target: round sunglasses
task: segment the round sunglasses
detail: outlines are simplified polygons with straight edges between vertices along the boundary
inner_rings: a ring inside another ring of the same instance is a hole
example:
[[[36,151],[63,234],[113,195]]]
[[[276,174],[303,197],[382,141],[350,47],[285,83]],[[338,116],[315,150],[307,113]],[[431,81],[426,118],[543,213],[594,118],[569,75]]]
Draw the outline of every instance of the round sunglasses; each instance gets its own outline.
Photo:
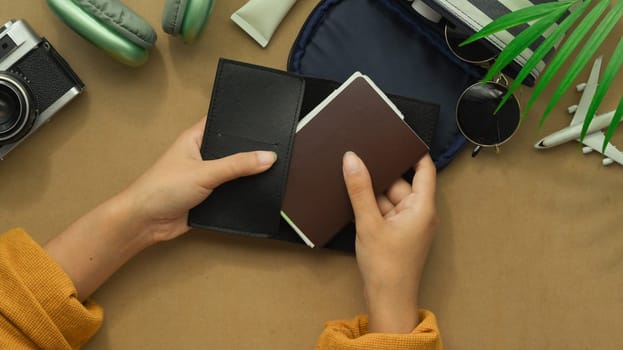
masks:
[[[456,111],[456,122],[460,131],[475,147],[472,152],[472,157],[476,156],[483,147],[494,147],[499,154],[501,145],[508,141],[517,131],[520,121],[520,106],[516,97],[512,95],[499,111],[494,112],[508,90],[508,79],[501,74],[494,81],[478,82],[470,86],[462,93],[457,102]],[[465,62],[487,68],[496,57],[486,45],[480,40],[462,47],[458,45],[470,36],[446,25],[444,32],[447,46],[456,57]]]

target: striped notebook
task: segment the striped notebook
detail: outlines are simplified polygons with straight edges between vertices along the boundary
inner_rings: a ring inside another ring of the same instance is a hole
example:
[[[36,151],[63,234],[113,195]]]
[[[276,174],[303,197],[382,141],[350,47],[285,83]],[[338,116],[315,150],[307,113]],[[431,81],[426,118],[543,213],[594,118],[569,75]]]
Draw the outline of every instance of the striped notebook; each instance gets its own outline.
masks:
[[[451,22],[469,33],[477,32],[494,19],[516,10],[533,5],[541,3],[554,1],[556,0],[420,0]],[[507,31],[503,31],[489,37],[489,42],[495,46],[498,50],[502,49],[523,30],[529,26],[527,24],[514,27]],[[542,37],[529,48],[516,58],[510,68],[517,73],[523,66],[536,49],[546,37]],[[535,67],[531,74],[531,79],[527,79],[526,83],[532,85],[546,66],[546,64],[553,55],[554,49]]]

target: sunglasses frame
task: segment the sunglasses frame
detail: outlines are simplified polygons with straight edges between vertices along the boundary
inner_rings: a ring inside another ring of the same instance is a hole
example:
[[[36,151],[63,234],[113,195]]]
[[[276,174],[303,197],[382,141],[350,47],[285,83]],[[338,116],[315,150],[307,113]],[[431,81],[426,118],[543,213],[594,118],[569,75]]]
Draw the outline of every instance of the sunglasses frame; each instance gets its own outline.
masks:
[[[508,79],[505,75],[501,74],[495,80],[489,81],[480,81],[471,85],[465,89],[457,100],[455,112],[457,126],[462,135],[475,146],[472,152],[472,157],[475,157],[480,151],[484,147],[488,148],[493,147],[496,149],[496,153],[500,153],[500,146],[510,140],[515,135],[519,128],[521,121],[519,112],[518,118],[519,120],[512,133],[506,139],[499,143],[490,145],[478,143],[473,140],[464,132],[459,123],[458,107],[467,92],[475,86],[482,84],[494,84],[507,90],[508,88]],[[467,59],[458,54],[450,43],[448,32],[450,26],[447,22],[444,27],[444,36],[447,48],[457,58],[464,62],[480,66],[483,68],[488,69],[491,62],[498,56],[494,54],[491,57],[484,60],[475,61]],[[519,111],[521,111],[521,105],[515,94],[510,94],[517,106]]]
[[[518,114],[518,121],[512,133],[499,143],[489,144],[484,144],[476,141],[469,137],[465,131],[461,128],[461,124],[459,122],[459,106],[466,93],[476,86],[486,84],[493,84],[506,90],[508,89],[508,82],[505,76],[500,76],[496,81],[476,82],[465,89],[457,101],[455,112],[456,118],[456,125],[463,136],[475,146],[474,150],[472,152],[472,157],[475,157],[483,147],[488,148],[496,148],[496,153],[500,153],[500,146],[509,141],[518,131],[521,121]],[[521,104],[513,93],[511,97],[517,107],[519,112],[521,109]],[[509,103],[512,101],[510,100],[505,103]],[[506,84],[502,83],[503,80]]]
[[[447,22],[444,26],[444,34],[445,42],[447,47],[453,55],[462,61],[472,64],[481,66],[482,67],[488,67],[488,63],[492,62],[497,56],[495,53],[491,53],[491,57],[487,58],[483,60],[479,60],[477,61],[468,59],[464,57],[457,53],[453,46],[450,42],[448,35],[449,26]],[[469,37],[465,37],[466,40]]]

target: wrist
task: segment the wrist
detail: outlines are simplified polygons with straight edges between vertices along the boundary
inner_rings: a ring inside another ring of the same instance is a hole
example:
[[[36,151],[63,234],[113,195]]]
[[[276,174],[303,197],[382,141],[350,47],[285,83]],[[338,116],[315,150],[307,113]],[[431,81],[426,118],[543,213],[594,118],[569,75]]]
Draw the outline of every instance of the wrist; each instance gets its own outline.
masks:
[[[185,209],[187,204],[177,196],[172,196],[170,204],[163,204],[160,196],[154,195],[153,191],[145,190],[145,186],[134,184],[115,196],[114,201],[122,204],[119,206],[125,208],[127,225],[132,228],[133,234],[139,236],[145,244],[150,245],[155,243],[172,239],[190,230],[188,223],[188,209]]]
[[[156,242],[150,223],[140,218],[136,209],[136,206],[125,193],[120,193],[102,204],[103,209],[106,214],[104,214],[109,220],[110,233],[122,252],[126,252],[131,256],[135,255],[144,249],[152,245]]]
[[[369,317],[369,332],[394,333],[409,333],[413,331],[419,322],[418,313],[418,303],[417,288],[396,288],[385,286],[381,287],[377,286],[373,288],[366,288],[364,291]]]

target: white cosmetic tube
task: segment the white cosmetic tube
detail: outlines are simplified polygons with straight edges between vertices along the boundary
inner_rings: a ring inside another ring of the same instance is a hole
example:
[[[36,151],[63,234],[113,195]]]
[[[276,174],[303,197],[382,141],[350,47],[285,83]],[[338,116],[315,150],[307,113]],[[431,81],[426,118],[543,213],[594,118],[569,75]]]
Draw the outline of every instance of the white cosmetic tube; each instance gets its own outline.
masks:
[[[246,32],[263,47],[266,47],[276,29],[285,16],[289,11],[291,7],[295,4],[296,0],[251,0],[242,7],[231,16],[231,19]]]

